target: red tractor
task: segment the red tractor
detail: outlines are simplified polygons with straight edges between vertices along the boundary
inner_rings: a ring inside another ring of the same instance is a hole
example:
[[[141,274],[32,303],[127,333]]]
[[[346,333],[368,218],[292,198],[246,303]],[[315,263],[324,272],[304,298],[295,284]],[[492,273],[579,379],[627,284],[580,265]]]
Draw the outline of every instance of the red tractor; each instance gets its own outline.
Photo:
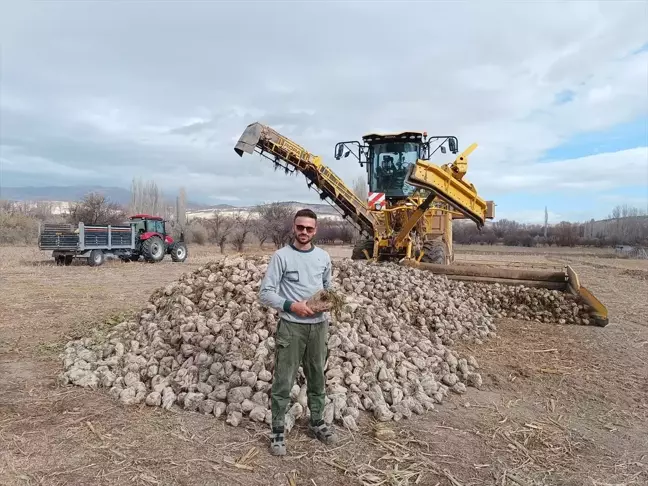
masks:
[[[162,260],[166,254],[170,254],[173,262],[183,262],[187,257],[187,249],[181,234],[179,241],[175,241],[170,235],[166,233],[165,220],[160,217],[143,214],[132,215],[130,219],[133,229],[136,233],[136,240],[135,247],[130,259],[136,261],[141,255],[147,262],[158,262]]]

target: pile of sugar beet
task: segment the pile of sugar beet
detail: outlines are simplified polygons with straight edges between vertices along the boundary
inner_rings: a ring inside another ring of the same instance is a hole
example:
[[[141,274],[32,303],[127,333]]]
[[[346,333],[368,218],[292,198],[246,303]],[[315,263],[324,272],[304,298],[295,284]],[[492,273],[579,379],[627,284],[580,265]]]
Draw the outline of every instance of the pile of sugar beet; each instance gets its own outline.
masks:
[[[589,324],[588,310],[561,292],[517,286],[460,282],[425,271],[391,264],[345,260],[334,262],[334,292],[346,300],[340,313],[330,313],[329,354],[326,369],[326,394],[325,420],[356,430],[360,411],[366,411],[380,421],[397,421],[432,409],[451,393],[464,394],[469,387],[481,387],[482,381],[475,357],[459,355],[451,346],[459,340],[478,344],[495,336],[494,318],[503,317],[560,323]],[[269,257],[229,257],[200,268],[155,291],[137,320],[122,322],[101,336],[70,341],[61,356],[65,371],[58,377],[65,384],[108,389],[111,396],[127,405],[144,403],[166,409],[173,407],[224,418],[228,424],[236,426],[247,416],[251,421],[270,423],[270,404],[277,312],[259,304],[258,291]],[[297,419],[308,416],[305,376],[300,368],[286,420],[286,429],[291,429]]]

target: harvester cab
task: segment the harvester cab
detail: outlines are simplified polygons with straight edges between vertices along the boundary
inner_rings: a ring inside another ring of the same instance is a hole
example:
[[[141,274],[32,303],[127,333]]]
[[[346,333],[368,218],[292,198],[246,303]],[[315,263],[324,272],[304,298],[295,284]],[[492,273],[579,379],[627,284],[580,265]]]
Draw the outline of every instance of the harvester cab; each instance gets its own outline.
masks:
[[[368,257],[379,260],[389,260],[414,259],[419,262],[426,262],[446,265],[454,261],[451,225],[453,219],[470,218],[481,228],[487,219],[494,218],[493,203],[484,201],[478,196],[475,187],[462,180],[466,172],[468,155],[476,148],[474,144],[453,162],[439,168],[426,163],[436,152],[458,154],[458,139],[453,136],[438,136],[428,137],[426,132],[415,131],[388,134],[370,133],[362,137],[362,141],[339,142],[334,149],[336,159],[353,155],[366,169],[369,193],[367,202],[369,210],[375,213],[374,218],[380,222],[373,235],[357,244],[353,253],[353,258],[360,259]],[[439,175],[444,179],[443,183],[450,187],[442,191],[432,189],[434,183],[439,181]],[[432,174],[434,169],[441,169],[437,175]]]
[[[337,160],[347,157],[352,154],[359,162],[361,166],[366,166],[369,192],[383,194],[388,201],[394,201],[405,198],[413,194],[416,188],[405,181],[410,166],[415,165],[418,160],[429,160],[430,156],[439,151],[445,154],[449,148],[451,153],[456,154],[458,150],[458,143],[456,137],[449,136],[428,138],[426,132],[411,131],[391,134],[383,134],[373,133],[363,136],[362,141],[340,142],[335,146],[335,156]]]

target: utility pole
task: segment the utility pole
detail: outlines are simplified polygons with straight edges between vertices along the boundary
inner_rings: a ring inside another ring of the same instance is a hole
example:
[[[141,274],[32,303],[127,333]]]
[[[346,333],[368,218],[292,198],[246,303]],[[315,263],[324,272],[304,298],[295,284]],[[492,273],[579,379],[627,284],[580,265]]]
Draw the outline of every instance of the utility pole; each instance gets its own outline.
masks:
[[[545,240],[547,238],[548,226],[548,215],[547,206],[545,206],[545,213],[544,232],[544,236]]]

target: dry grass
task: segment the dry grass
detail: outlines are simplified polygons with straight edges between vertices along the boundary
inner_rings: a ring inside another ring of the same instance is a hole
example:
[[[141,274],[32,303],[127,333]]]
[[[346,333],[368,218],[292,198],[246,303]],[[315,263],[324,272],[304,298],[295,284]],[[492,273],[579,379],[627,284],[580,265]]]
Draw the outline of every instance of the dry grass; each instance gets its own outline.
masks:
[[[571,262],[586,283],[609,307],[613,322],[606,328],[563,327],[508,320],[499,322],[499,339],[466,349],[480,361],[484,389],[452,397],[433,412],[394,424],[377,423],[362,415],[359,434],[341,429],[341,442],[331,449],[306,436],[304,423],[298,423],[288,437],[289,455],[280,459],[269,455],[266,428],[246,422],[236,429],[203,414],[138,407],[124,408],[102,392],[58,387],[55,379],[61,368],[56,355],[68,338],[102,332],[144,304],[153,290],[221,255],[212,249],[195,247],[184,264],[163,263],[154,265],[114,262],[95,269],[82,264],[57,268],[48,255],[29,249],[0,248],[0,376],[0,484],[15,485],[47,484],[226,485],[453,485],[631,485],[648,484],[648,384],[645,379],[648,374],[648,307],[645,300],[648,285],[641,272],[623,272],[640,266],[617,265],[615,260],[571,254],[511,254],[471,255],[462,250],[459,258],[498,262],[525,261],[552,267]],[[334,248],[333,257],[348,254],[348,249]]]

